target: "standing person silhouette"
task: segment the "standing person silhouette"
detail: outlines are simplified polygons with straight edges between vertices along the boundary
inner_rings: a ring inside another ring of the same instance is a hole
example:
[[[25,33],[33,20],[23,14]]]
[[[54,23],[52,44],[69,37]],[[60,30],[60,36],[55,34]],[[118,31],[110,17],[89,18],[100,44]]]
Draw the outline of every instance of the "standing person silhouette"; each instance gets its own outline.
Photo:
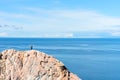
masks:
[[[33,46],[31,44],[30,49],[33,50]]]

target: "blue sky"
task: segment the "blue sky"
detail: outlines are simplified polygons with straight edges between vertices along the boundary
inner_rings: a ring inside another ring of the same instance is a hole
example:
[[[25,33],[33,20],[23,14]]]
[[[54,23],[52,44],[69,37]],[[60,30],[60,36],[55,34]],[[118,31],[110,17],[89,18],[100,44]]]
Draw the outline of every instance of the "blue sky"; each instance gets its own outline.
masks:
[[[119,2],[120,4],[120,0],[1,0],[0,3],[0,37],[47,37],[62,38],[60,37],[67,38],[117,38],[115,37],[119,38],[120,36],[120,7]]]

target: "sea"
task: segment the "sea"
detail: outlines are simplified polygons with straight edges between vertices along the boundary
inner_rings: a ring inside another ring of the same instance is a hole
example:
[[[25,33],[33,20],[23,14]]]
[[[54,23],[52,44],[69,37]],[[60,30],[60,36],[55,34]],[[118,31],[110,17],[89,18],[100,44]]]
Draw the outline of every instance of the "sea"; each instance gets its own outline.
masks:
[[[7,49],[26,50],[30,50],[30,47],[32,44],[33,48],[33,49],[38,50],[42,52],[46,53],[53,56],[64,63],[68,70],[79,76],[82,80],[120,80],[120,39],[118,38],[0,38],[0,52]]]

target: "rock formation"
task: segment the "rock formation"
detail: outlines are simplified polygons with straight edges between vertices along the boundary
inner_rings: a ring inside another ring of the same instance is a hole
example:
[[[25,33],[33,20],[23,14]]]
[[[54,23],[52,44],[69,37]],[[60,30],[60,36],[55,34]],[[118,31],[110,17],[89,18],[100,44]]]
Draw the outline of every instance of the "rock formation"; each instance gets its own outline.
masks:
[[[62,62],[59,61],[53,57],[41,52],[33,50],[27,51],[18,51],[14,50],[10,49],[12,50],[6,50],[1,53],[3,54],[0,54],[0,80],[81,80],[78,77],[69,71],[67,69]]]

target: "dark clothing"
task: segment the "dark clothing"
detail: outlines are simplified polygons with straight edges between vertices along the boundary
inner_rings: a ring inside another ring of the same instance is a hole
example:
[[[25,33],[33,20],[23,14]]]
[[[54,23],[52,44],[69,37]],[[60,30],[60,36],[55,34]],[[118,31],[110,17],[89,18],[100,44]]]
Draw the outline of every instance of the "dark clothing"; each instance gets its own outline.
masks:
[[[33,47],[33,46],[31,46],[30,48],[32,51]]]

